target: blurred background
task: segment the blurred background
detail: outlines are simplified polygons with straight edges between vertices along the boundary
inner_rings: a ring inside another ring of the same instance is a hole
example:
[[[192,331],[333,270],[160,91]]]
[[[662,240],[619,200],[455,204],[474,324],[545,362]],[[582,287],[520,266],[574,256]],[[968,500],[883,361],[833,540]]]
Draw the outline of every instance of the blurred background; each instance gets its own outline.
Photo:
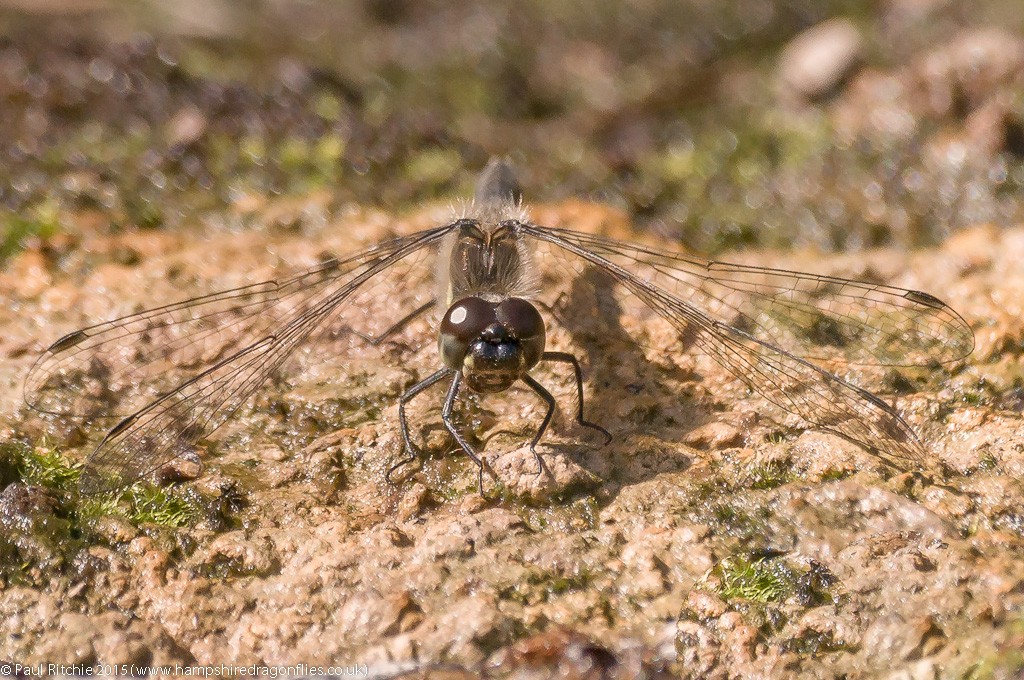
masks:
[[[811,246],[829,250],[852,250],[889,243],[911,248],[932,243],[967,224],[1020,222],[1024,163],[1024,13],[1019,0],[747,0],[720,3],[703,0],[460,2],[425,0],[130,0],[1,0],[0,10],[0,261],[38,243],[68,244],[85,231],[188,228],[301,229],[309,214],[279,220],[261,210],[275,197],[318,197],[325,213],[356,203],[403,211],[423,201],[468,195],[475,174],[492,154],[510,154],[527,172],[525,182],[534,201],[575,197],[610,202],[638,225],[707,255],[736,246]]]

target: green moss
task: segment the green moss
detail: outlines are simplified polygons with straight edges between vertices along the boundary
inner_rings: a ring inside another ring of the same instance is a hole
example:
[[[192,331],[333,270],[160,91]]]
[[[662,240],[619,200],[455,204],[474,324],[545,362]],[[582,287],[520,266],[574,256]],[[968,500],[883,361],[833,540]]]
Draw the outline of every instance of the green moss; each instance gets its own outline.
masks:
[[[136,484],[125,491],[122,498],[126,496],[130,510],[128,516],[131,521],[138,524],[153,524],[169,527],[181,527],[193,525],[201,519],[201,513],[198,507],[179,495],[166,489],[145,484]]]
[[[746,484],[749,488],[757,490],[766,490],[775,488],[793,481],[796,477],[791,468],[785,461],[772,460],[752,467],[746,473]]]
[[[186,498],[178,491],[157,487],[144,482],[138,482],[123,490],[111,493],[82,496],[77,493],[77,485],[81,472],[81,463],[73,461],[57,449],[44,445],[33,447],[21,442],[9,442],[2,447],[6,455],[0,457],[6,459],[13,458],[19,479],[25,484],[44,487],[60,493],[69,518],[76,524],[108,515],[123,517],[136,524],[152,524],[174,528],[195,525],[204,515],[199,504]]]
[[[45,240],[54,236],[61,232],[63,228],[57,204],[51,200],[47,200],[27,211],[25,216],[18,214],[9,214],[0,216],[0,265],[24,248],[27,242],[31,239]]]
[[[761,603],[780,603],[795,591],[799,574],[780,559],[761,558],[751,559],[746,556],[737,556],[724,559],[712,571],[719,578],[718,592],[726,600],[740,599]]]
[[[0,582],[34,584],[53,578],[53,574],[60,573],[72,562],[74,555],[85,546],[72,505],[65,500],[69,495],[64,489],[73,486],[77,478],[77,469],[57,452],[44,447],[35,448],[23,442],[6,442],[0,448],[0,459],[5,472],[4,496],[8,501],[0,512]]]
[[[964,404],[971,406],[977,406],[983,403],[983,396],[981,393],[973,391],[966,391],[961,394],[961,398]]]
[[[52,580],[72,568],[78,554],[94,543],[107,541],[96,521],[110,515],[124,518],[155,538],[171,553],[188,543],[188,535],[177,530],[193,524],[212,513],[205,512],[201,496],[186,490],[159,489],[145,484],[137,484],[116,494],[81,496],[74,487],[79,468],[71,464],[58,452],[47,449],[9,443],[0,448],[0,459],[6,459],[13,453],[17,455],[17,471],[26,475],[5,488],[4,493],[9,500],[0,513],[0,588],[5,583],[35,585]]]
[[[74,509],[76,517],[84,522],[106,516],[121,516],[136,525],[153,525],[170,528],[179,528],[196,525],[205,515],[200,505],[193,500],[184,497],[180,491],[158,487],[144,482],[139,482],[119,492],[78,497]]]
[[[990,452],[986,452],[980,457],[978,465],[976,469],[978,471],[986,471],[994,469],[998,466],[998,459]]]
[[[83,521],[109,515],[122,517],[139,526],[152,525],[158,527],[173,529],[193,526],[209,515],[204,506],[203,499],[197,494],[189,494],[186,489],[158,487],[146,482],[137,482],[129,487],[113,493],[77,497],[76,515]]]
[[[706,574],[701,583],[714,583],[714,589],[735,610],[743,612],[745,617],[766,635],[774,635],[784,628],[787,617],[780,605],[790,606],[795,603],[802,607],[813,607],[827,603],[838,604],[841,600],[838,579],[823,565],[813,561],[808,568],[796,567],[788,562],[784,555],[774,554],[760,556],[741,554],[725,558]]]
[[[730,491],[732,487],[730,482],[720,477],[712,477],[714,478],[700,480],[692,485],[687,491],[686,496],[690,501],[690,505],[707,501],[713,500]]]
[[[41,486],[61,491],[71,491],[77,483],[81,472],[81,465],[64,456],[59,450],[50,448],[45,445],[35,447],[20,443],[12,445],[17,448],[19,478],[26,484]]]
[[[740,523],[745,523],[749,518],[749,514],[732,505],[726,503],[718,504],[713,507],[713,513],[714,519],[718,522],[729,525]]]
[[[759,545],[765,536],[770,534],[773,530],[769,523],[772,515],[770,509],[764,506],[754,506],[749,508],[735,500],[731,502],[725,501],[715,504],[711,509],[712,516],[717,527],[715,532],[735,537],[745,544],[752,541]]]

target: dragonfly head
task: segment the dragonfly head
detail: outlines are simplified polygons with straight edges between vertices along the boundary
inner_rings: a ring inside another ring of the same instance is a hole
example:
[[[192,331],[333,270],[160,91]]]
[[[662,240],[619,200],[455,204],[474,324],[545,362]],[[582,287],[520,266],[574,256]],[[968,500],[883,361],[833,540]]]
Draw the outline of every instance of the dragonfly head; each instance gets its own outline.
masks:
[[[538,363],[544,350],[545,338],[545,326],[539,312],[531,303],[520,298],[507,298],[499,302],[490,302],[480,297],[471,296],[458,300],[449,307],[441,324],[439,346],[442,359],[447,367],[461,372],[468,386],[476,392],[500,392],[508,388]]]

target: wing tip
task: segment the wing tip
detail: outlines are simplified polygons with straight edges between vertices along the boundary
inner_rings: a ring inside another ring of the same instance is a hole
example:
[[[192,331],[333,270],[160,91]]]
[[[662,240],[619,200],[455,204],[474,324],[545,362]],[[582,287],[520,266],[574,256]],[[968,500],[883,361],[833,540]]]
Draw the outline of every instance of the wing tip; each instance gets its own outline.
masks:
[[[51,344],[44,353],[55,354],[77,345],[90,336],[83,328],[69,333],[63,336]]]

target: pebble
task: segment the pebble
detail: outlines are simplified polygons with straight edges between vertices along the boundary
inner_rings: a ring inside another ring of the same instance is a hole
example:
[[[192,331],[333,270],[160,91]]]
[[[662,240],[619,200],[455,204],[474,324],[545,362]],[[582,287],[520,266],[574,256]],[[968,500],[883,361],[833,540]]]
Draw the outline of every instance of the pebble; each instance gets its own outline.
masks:
[[[805,31],[792,40],[784,49],[780,57],[778,68],[779,77],[783,84],[802,97],[812,100],[824,97],[832,93],[850,76],[862,59],[864,50],[863,39],[857,27],[847,19],[838,18],[823,22]]]

